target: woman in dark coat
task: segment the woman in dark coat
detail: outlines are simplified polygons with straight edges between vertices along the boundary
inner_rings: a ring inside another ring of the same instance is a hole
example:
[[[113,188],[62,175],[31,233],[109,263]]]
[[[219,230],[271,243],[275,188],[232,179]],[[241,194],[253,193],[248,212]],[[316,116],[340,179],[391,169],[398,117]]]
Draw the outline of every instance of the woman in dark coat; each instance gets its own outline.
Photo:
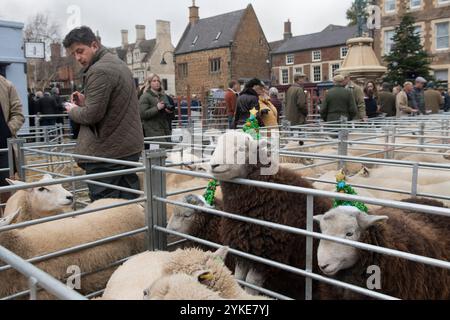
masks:
[[[379,112],[379,110],[377,98],[377,92],[375,83],[371,81],[368,81],[364,89],[364,91],[365,97],[364,97],[366,108],[366,113],[369,119],[370,118],[374,118],[378,116]]]

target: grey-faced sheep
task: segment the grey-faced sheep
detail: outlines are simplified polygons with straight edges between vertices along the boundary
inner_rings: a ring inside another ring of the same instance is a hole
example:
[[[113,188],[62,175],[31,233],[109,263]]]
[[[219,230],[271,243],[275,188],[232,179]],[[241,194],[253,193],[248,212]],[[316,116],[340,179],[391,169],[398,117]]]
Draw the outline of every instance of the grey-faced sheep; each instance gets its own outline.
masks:
[[[338,207],[323,215],[316,216],[315,220],[319,222],[323,234],[416,254],[442,260],[449,261],[450,255],[449,218],[438,216],[431,217],[426,214],[389,208],[382,208],[369,215],[353,207]],[[368,268],[372,266],[380,267],[381,275],[381,288],[379,292],[403,299],[450,299],[450,270],[430,266],[395,257],[384,255],[363,250],[329,241],[321,240],[318,251],[318,264],[323,273],[327,276],[365,288],[369,277]],[[340,288],[334,290],[320,296],[325,299],[364,299],[368,297]],[[416,203],[428,203],[416,199]]]
[[[73,195],[62,187],[62,185],[53,185],[49,186],[41,187],[17,191],[7,202],[4,214],[4,219],[10,215],[17,215],[10,223],[18,223],[54,215],[69,211],[73,202]],[[6,179],[9,184],[14,185],[27,185],[23,182]],[[54,179],[49,175],[44,175],[40,182],[52,181]]]
[[[211,172],[221,182],[224,211],[244,216],[303,229],[306,229],[306,195],[273,190],[232,183],[228,181],[238,177],[253,180],[282,184],[307,188],[313,188],[311,184],[295,172],[282,168],[275,174],[263,176],[261,163],[253,165],[248,163],[252,156],[250,150],[257,150],[258,141],[253,140],[249,135],[238,132],[229,132],[220,137],[215,151],[211,159]],[[305,257],[306,253],[306,237],[233,220],[225,220],[222,227],[222,235],[223,244],[235,249],[303,269],[306,265]],[[251,262],[239,260],[236,268],[235,275],[238,279],[270,289],[296,299],[304,299],[305,278],[301,276]],[[326,199],[314,197],[314,212],[323,214],[331,208],[331,202]],[[238,156],[244,152],[246,157],[243,165],[235,164]]]
[[[144,227],[145,223],[143,206],[133,204],[128,206],[114,208],[91,213],[73,218],[69,218],[31,226],[21,229],[16,229],[0,233],[0,245],[15,253],[23,258],[27,259],[52,253],[65,249],[135,230]],[[104,268],[117,261],[144,251],[144,234],[139,234],[94,247],[36,263],[36,266],[54,277],[63,281],[67,277],[73,275],[68,273],[68,267],[73,266],[79,267],[82,273],[92,272]],[[26,279],[13,269],[0,272],[0,297],[13,294],[28,288]],[[86,294],[103,289],[114,270],[113,268],[81,278],[81,293]],[[86,208],[93,209],[112,204],[123,203],[123,200],[105,199],[93,203]]]
[[[195,278],[209,289],[218,293],[221,298],[228,299],[243,299],[247,300],[266,299],[262,297],[256,297],[249,295],[242,290],[223,262],[226,258],[227,252],[227,248],[222,248],[215,252],[207,252],[193,248],[192,249],[180,250],[171,253],[167,252],[146,252],[132,258],[119,268],[113,275],[109,281],[102,298],[104,300],[142,300],[144,297],[143,293],[154,285],[159,279],[176,274],[184,274]]]

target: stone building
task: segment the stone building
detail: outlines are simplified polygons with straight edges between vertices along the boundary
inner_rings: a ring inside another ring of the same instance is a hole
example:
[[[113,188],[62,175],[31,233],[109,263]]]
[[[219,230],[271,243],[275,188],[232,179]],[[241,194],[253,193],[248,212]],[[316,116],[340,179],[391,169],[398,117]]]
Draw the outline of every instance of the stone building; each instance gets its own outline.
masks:
[[[409,9],[416,20],[416,31],[420,33],[423,45],[426,50],[433,55],[433,60],[431,65],[436,79],[442,81],[448,81],[450,74],[450,0],[379,0],[375,2],[381,8],[381,29],[375,32],[375,41],[374,45],[375,51],[380,61],[383,61],[382,57],[390,52],[393,44],[394,28],[399,25],[402,15]]]
[[[146,27],[143,25],[136,25],[136,41],[133,43],[129,43],[128,30],[121,30],[122,40],[122,46],[114,49],[121,59],[126,62],[133,74],[138,84],[143,85],[148,76],[152,73],[158,74],[161,78],[163,87],[168,94],[175,94],[175,70],[173,58],[174,47],[171,38],[171,33],[170,22],[166,21],[156,20],[156,38],[147,40],[146,37]]]
[[[293,83],[294,76],[297,74],[305,74],[310,82],[317,83],[332,80],[334,72],[340,68],[347,54],[348,50],[346,43],[348,39],[353,38],[357,33],[357,26],[350,27],[330,25],[320,32],[293,37],[291,30],[291,22],[288,20],[285,24],[284,39],[277,41],[271,43],[272,81],[273,85],[288,85]]]
[[[175,50],[176,76],[176,82],[177,94],[185,96],[188,92],[192,94],[202,95],[214,88],[225,89],[232,78],[243,82],[255,77],[268,82],[270,78],[270,47],[252,5],[248,5],[245,9],[203,19],[199,19],[199,7],[195,6],[194,0],[193,5],[189,8],[190,12],[189,23],[182,36]]]

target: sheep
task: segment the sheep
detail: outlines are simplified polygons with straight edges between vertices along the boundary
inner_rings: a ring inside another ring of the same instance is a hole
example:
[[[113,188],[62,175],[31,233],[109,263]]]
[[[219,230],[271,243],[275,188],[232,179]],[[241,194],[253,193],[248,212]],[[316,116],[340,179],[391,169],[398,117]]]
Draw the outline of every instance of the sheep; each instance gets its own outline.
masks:
[[[195,277],[184,274],[176,274],[174,275],[166,276],[159,279],[149,288],[144,291],[144,300],[194,300],[198,301],[203,300],[225,300],[220,297],[219,293],[212,290],[201,284]]]
[[[15,253],[25,259],[41,256],[109,237],[138,229],[144,227],[145,223],[143,206],[132,204],[126,206],[108,209],[76,217],[49,222],[20,229],[11,230],[0,233],[0,245]],[[67,272],[69,266],[78,266],[82,273],[95,271],[104,268],[117,261],[144,251],[144,234],[138,234],[94,247],[36,263],[36,266],[58,279],[62,281],[68,276]],[[0,273],[0,297],[13,294],[28,287],[26,279],[17,272],[11,269]],[[104,288],[113,271],[109,269],[101,272],[83,277],[81,283],[81,292],[85,294],[100,290]],[[113,204],[124,203],[124,200],[104,199],[91,204],[86,208],[91,209],[99,208]]]
[[[319,223],[323,234],[416,254],[447,261],[450,259],[450,223],[448,217],[435,216],[430,219],[428,215],[411,211],[389,208],[382,208],[370,214],[363,213],[354,207],[339,207],[329,211],[324,215],[315,216],[315,220]],[[379,292],[403,299],[450,299],[450,270],[433,267],[403,259],[362,250],[333,242],[321,240],[317,254],[319,267],[325,275],[364,288],[368,279],[368,267],[373,266],[379,267],[381,271],[381,288]],[[337,287],[334,291],[329,291],[327,295],[322,293],[322,298],[337,299],[366,299],[367,297]],[[416,203],[430,203],[426,201],[415,200]]]
[[[73,202],[73,195],[62,187],[62,185],[53,185],[49,186],[41,187],[17,191],[7,202],[5,210],[4,217],[15,214],[19,211],[16,217],[9,223],[18,223],[41,218],[51,216],[69,211]],[[9,184],[14,185],[26,185],[25,182],[6,179]],[[44,175],[42,179],[38,182],[49,182],[54,179],[49,175]]]
[[[252,157],[249,150],[256,150],[259,144],[260,150],[264,146],[264,142],[255,141],[248,135],[238,132],[229,132],[220,137],[215,151],[211,159],[211,173],[216,179],[221,180],[223,206],[224,211],[248,217],[304,229],[306,228],[306,195],[286,192],[235,184],[228,181],[238,177],[254,180],[302,187],[313,189],[312,185],[298,174],[281,166],[275,175],[262,175],[262,164],[234,164],[233,158],[237,159],[238,155],[244,151],[246,156],[245,163],[249,162]],[[222,228],[223,244],[238,250],[304,269],[305,263],[306,242],[305,237],[233,220],[224,220]],[[299,299],[304,298],[304,278],[281,270],[239,260],[235,272],[235,278],[279,292],[291,297]],[[324,213],[331,208],[331,200],[314,197],[314,211]]]
[[[112,276],[108,283],[102,298],[104,300],[143,300],[143,293],[159,279],[176,274],[184,274],[195,277],[201,281],[203,285],[219,294],[221,298],[228,299],[265,299],[262,297],[256,297],[246,294],[239,286],[232,276],[230,271],[226,268],[223,262],[226,258],[228,249],[225,246],[214,253],[210,252],[205,252],[195,248],[183,250],[178,250],[174,252],[146,252],[132,258],[121,266]]]

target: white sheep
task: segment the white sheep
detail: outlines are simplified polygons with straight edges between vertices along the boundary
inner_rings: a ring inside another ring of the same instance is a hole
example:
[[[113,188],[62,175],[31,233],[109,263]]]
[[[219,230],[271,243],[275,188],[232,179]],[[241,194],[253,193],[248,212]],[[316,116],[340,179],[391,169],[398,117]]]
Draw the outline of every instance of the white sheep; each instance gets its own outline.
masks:
[[[106,238],[143,228],[145,223],[143,206],[136,204],[126,205],[126,206],[108,209],[79,216],[75,218],[68,218],[31,226],[21,229],[16,229],[0,233],[0,245],[15,253],[25,259],[30,259]],[[113,263],[144,251],[144,234],[139,234],[118,240],[37,263],[36,266],[56,278],[62,280],[72,274],[67,274],[69,266],[78,266],[82,273],[95,271],[104,268]],[[17,272],[11,269],[0,273],[0,297],[13,294],[28,288],[26,279]],[[104,288],[114,269],[110,269],[81,278],[81,292],[85,294],[100,290]],[[104,207],[108,205],[124,203],[124,200],[104,199],[90,204],[86,209],[92,209]]]
[[[262,297],[249,296],[238,284],[224,264],[224,261],[228,252],[228,248],[224,247],[213,253],[195,249],[178,250],[172,253],[166,252],[149,252],[143,253],[132,258],[124,264],[114,273],[109,281],[102,298],[104,300],[143,300],[143,293],[159,279],[175,274],[184,274],[197,278],[204,285],[208,288],[218,293],[221,298],[228,299],[239,299],[243,300],[266,299]]]
[[[17,191],[7,202],[4,215],[5,219],[12,214],[17,216],[8,223],[18,223],[26,221],[33,220],[58,214],[69,211],[73,202],[73,195],[60,185],[51,185],[47,186]],[[20,181],[15,181],[8,179],[6,179],[9,184],[14,185],[26,185],[27,183]],[[53,178],[49,175],[45,175],[39,182],[48,182],[53,181]]]

